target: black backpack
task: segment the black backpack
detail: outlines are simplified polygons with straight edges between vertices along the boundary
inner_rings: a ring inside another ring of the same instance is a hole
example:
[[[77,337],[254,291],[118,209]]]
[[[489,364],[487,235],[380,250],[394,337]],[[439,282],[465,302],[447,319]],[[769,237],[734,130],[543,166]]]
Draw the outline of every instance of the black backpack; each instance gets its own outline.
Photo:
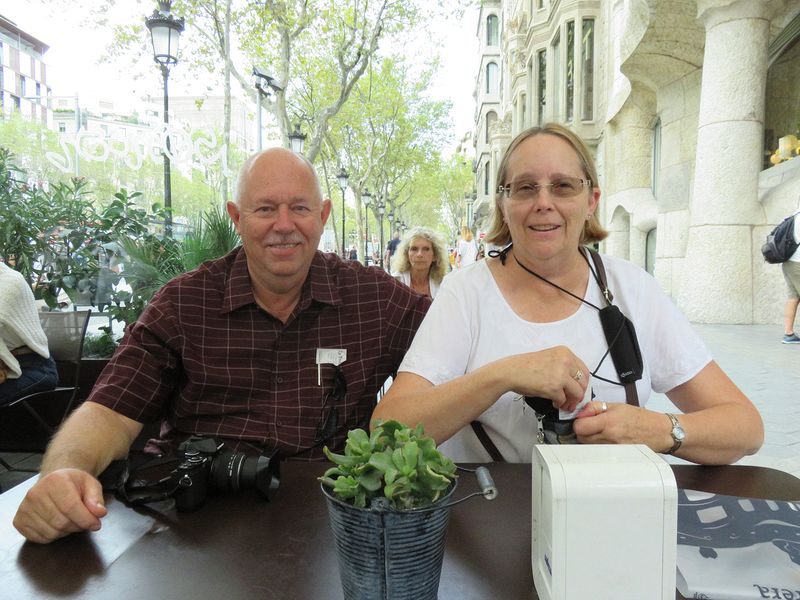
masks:
[[[762,254],[766,262],[773,264],[778,264],[787,261],[794,253],[800,245],[794,238],[794,224],[796,213],[786,218],[768,234],[766,240],[761,249]]]

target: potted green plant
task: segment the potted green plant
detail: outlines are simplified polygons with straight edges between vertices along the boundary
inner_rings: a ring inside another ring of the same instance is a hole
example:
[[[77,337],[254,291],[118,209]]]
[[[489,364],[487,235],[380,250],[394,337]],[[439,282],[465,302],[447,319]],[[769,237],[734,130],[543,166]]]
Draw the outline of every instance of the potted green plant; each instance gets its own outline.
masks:
[[[433,439],[424,435],[422,426],[409,428],[395,421],[377,422],[369,434],[362,429],[350,430],[343,454],[336,454],[324,447],[325,455],[335,464],[320,479],[328,505],[329,516],[337,547],[340,571],[345,600],[411,599],[415,600],[436,599],[444,551],[444,541],[451,503],[449,501],[456,484],[456,465],[438,450]]]

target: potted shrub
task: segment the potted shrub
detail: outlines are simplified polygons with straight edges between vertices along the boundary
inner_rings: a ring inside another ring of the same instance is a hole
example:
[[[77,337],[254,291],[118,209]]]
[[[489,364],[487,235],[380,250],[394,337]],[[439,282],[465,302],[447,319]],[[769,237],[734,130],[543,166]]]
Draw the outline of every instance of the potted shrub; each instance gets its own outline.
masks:
[[[369,434],[362,429],[350,430],[343,454],[335,454],[326,447],[323,451],[335,465],[320,478],[338,551],[340,572],[345,600],[411,599],[415,600],[436,599],[444,550],[445,535],[451,503],[450,498],[456,483],[456,465],[437,450],[434,440],[424,435],[421,425],[413,430],[395,421],[378,422]]]

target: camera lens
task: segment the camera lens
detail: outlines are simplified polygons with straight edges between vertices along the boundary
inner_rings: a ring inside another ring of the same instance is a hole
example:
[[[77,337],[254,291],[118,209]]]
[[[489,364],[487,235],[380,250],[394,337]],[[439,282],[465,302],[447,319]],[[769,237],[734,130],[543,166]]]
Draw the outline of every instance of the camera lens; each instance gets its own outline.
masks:
[[[264,455],[256,457],[230,451],[222,450],[212,461],[210,474],[212,487],[223,490],[235,491],[254,488],[258,490],[264,497],[268,497],[269,492],[277,487],[277,477],[273,477],[272,467],[270,459]]]

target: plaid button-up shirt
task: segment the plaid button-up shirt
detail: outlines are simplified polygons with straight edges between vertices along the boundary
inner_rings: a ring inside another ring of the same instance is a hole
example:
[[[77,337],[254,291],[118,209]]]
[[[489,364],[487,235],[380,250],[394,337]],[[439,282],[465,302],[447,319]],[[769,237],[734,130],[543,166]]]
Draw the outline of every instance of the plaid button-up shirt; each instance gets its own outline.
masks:
[[[98,380],[88,400],[110,408],[140,423],[162,420],[162,438],[175,441],[192,434],[214,436],[235,450],[254,451],[277,448],[285,456],[322,457],[321,445],[342,449],[348,429],[367,426],[381,384],[397,369],[430,303],[383,271],[317,251],[297,305],[285,324],[259,307],[254,300],[245,254],[242,248],[171,281],[155,295],[137,322],[130,325],[118,350]],[[333,364],[316,365],[316,352],[318,348],[347,350],[346,360],[339,366],[347,384],[344,399],[325,402],[325,396],[333,390],[337,374]],[[319,431],[332,402],[339,413],[332,438],[319,440]]]

